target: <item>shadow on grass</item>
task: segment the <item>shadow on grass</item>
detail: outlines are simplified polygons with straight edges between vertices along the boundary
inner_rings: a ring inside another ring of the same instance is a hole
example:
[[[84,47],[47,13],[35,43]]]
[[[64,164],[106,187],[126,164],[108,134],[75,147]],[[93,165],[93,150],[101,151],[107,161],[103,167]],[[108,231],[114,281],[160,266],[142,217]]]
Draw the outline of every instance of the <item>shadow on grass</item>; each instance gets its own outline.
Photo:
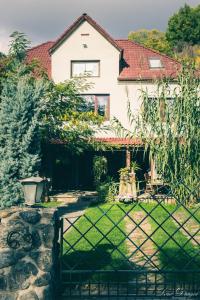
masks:
[[[166,275],[167,280],[177,280],[181,282],[189,283],[194,281],[199,280],[200,273],[200,262],[199,249],[196,248],[191,246],[188,246],[185,250],[180,248],[166,247],[165,246],[161,252],[160,250],[159,257],[160,261],[164,271],[169,271],[171,272]]]
[[[133,279],[133,274],[129,271],[138,269],[138,267],[120,254],[114,245],[108,244],[99,244],[95,249],[87,251],[74,251],[68,254],[63,254],[63,269],[67,270],[68,274],[65,274],[65,281],[81,282],[85,281],[102,282],[127,282]],[[141,270],[145,270],[144,268]]]

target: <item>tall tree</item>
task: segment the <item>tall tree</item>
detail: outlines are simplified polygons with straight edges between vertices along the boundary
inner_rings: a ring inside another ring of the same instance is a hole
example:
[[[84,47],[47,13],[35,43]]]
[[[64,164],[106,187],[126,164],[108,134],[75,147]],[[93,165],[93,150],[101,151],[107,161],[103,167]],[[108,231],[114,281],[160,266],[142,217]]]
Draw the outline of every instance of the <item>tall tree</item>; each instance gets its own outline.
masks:
[[[165,33],[160,31],[156,29],[149,30],[145,29],[141,29],[141,30],[130,32],[128,36],[129,39],[137,42],[145,46],[153,49],[160,52],[168,55],[172,55],[172,50],[169,43],[166,38]]]
[[[10,206],[19,202],[23,199],[19,179],[21,179],[29,176],[38,175],[40,160],[40,125],[45,103],[44,99],[47,86],[44,81],[35,79],[29,74],[24,75],[24,66],[19,66],[18,72],[13,76],[7,79],[2,91],[0,110],[0,207],[5,206]]]
[[[30,44],[30,42],[27,38],[25,34],[17,31],[15,31],[10,35],[11,39],[9,53],[14,59],[13,61],[22,62],[25,60],[27,52],[27,50]]]
[[[180,52],[183,48],[185,44],[195,45],[200,43],[200,5],[195,8],[193,8],[185,4],[185,6],[183,7],[169,19],[166,34],[167,39],[173,48],[174,48]]]

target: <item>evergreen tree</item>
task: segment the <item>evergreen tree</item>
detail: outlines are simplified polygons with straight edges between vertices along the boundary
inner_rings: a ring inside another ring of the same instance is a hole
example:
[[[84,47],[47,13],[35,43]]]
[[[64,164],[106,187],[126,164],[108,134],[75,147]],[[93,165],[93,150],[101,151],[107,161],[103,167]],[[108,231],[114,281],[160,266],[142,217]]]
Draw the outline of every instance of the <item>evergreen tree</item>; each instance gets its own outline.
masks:
[[[30,74],[23,75],[25,66],[20,66],[15,76],[9,78],[4,85],[1,98],[2,98],[0,113],[0,195],[0,207],[10,206],[21,202],[23,198],[21,186],[19,182],[20,179],[38,174],[40,161],[40,123],[44,106],[44,97],[46,89],[46,85],[43,80],[34,79]]]

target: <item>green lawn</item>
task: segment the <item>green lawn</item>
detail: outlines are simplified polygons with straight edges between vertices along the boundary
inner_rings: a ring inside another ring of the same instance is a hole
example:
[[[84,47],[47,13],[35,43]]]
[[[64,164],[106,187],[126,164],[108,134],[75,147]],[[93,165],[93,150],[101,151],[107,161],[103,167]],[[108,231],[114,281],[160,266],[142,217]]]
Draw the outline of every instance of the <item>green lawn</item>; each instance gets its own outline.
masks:
[[[62,205],[64,203],[55,201],[49,201],[51,202],[45,202],[36,204],[34,205],[38,207],[51,208],[55,208]]]
[[[150,224],[151,232],[155,231],[151,238],[154,245],[155,253],[158,249],[159,267],[167,271],[180,271],[181,269],[194,270],[199,270],[200,264],[200,258],[197,254],[200,248],[195,246],[181,230],[176,231],[178,225],[171,218],[167,220],[169,213],[172,213],[175,207],[174,205],[165,205],[165,210],[160,206],[155,209],[155,204],[150,204],[140,203],[140,205],[110,204],[104,204],[88,208],[85,215],[76,220],[73,228],[68,228],[64,236],[67,242],[63,241],[63,260],[65,264],[65,269],[68,270],[72,269],[77,270],[111,270],[116,269],[120,270],[141,269],[141,266],[134,264],[134,260],[129,261],[126,259],[130,253],[127,241],[124,241],[127,228],[127,222],[133,222],[125,216],[127,211],[137,224],[137,220],[133,218],[136,212],[141,212],[145,215],[152,210],[151,217],[146,218]],[[187,215],[187,213],[181,208],[177,211]],[[110,280],[109,275],[104,275],[102,279],[106,280],[105,276]],[[129,279],[122,276],[122,280]],[[113,223],[118,224],[118,229]],[[148,269],[145,266],[142,270]],[[112,274],[112,280],[115,280]],[[198,222],[194,218],[194,222]],[[93,279],[97,277],[93,275]],[[190,261],[191,257],[194,260]],[[162,229],[160,226],[162,223]]]
[[[177,219],[180,225],[174,220],[170,217],[168,220],[169,212],[173,213],[175,206],[171,205],[167,205],[169,206],[165,206],[167,211],[166,211],[161,207],[157,207],[151,214],[153,218],[148,218],[152,226],[152,230],[156,230],[152,238],[155,243],[155,247],[159,250],[159,256],[160,265],[164,270],[169,271],[175,271],[188,270],[199,271],[200,265],[199,246],[194,246],[189,239],[189,235],[182,229],[177,231],[178,227],[184,222]],[[182,208],[179,208],[175,213],[181,213],[185,220],[190,214]],[[152,208],[152,207],[141,205],[149,212]],[[189,277],[194,275],[189,274],[178,276],[184,278],[184,276]],[[184,226],[185,229],[189,231],[187,223]],[[162,224],[162,228],[159,228],[159,224]],[[176,218],[175,214],[173,218]]]
[[[64,236],[67,241],[71,246],[69,246],[65,241],[63,246],[64,260],[65,264],[70,268],[76,266],[75,269],[84,270],[99,270],[128,269],[130,267],[126,260],[127,249],[123,232],[125,232],[124,212],[115,205],[114,206],[108,205],[101,205],[100,208],[96,207],[92,207],[87,210],[86,214],[79,219],[74,225],[75,227],[67,231]],[[118,223],[119,230],[116,226],[115,229],[112,222]],[[91,225],[95,223],[95,226]]]

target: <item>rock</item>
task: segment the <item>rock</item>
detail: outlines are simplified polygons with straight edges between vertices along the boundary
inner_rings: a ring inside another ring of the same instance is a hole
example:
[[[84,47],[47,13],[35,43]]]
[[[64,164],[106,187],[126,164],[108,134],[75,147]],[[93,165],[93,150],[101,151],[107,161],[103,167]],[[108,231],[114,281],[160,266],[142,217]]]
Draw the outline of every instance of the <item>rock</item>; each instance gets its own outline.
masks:
[[[29,277],[33,275],[36,276],[38,272],[38,270],[34,264],[30,262],[20,261],[17,264],[12,267],[7,279],[8,281],[8,286],[11,291],[18,290],[16,289],[21,289],[23,285],[23,283],[29,279]]]
[[[7,220],[7,224],[5,225],[9,226],[9,229],[12,230],[18,228],[23,228],[25,226],[23,222],[19,216],[20,215],[13,215],[12,217]]]
[[[31,224],[35,224],[39,222],[41,217],[39,213],[36,211],[22,211],[24,212],[20,212],[20,215],[22,219],[26,222]]]
[[[17,298],[17,294],[16,293],[12,293],[7,292],[3,293],[0,293],[0,300],[16,300]]]
[[[1,225],[0,230],[0,245],[1,249],[6,248],[8,248],[7,241],[7,228],[1,224],[0,227]]]
[[[26,253],[25,251],[20,249],[20,250],[15,251],[15,256],[17,260],[18,260],[26,256],[27,255],[27,251]]]
[[[37,227],[38,230],[40,230],[40,233],[42,237],[42,241],[43,241],[45,247],[48,248],[52,248],[55,234],[54,231],[54,227],[52,225],[46,224],[39,224]]]
[[[39,287],[48,285],[51,279],[51,277],[50,273],[43,273],[45,274],[41,275],[35,280],[34,285],[38,286]]]
[[[4,276],[0,276],[0,290],[5,290],[6,288],[6,280]],[[0,294],[1,296],[1,292]]]
[[[53,300],[54,287],[52,287],[54,281],[56,269],[53,267],[56,262],[57,251],[58,229],[55,233],[57,219],[54,218],[55,210],[48,210],[33,208],[19,208],[0,211],[0,300]]]
[[[21,289],[24,290],[28,289],[31,283],[30,284],[30,280],[27,280],[23,282],[21,286]]]
[[[14,256],[14,251],[12,250],[6,250],[4,251],[0,251],[0,269],[3,268],[10,266],[16,263],[17,259],[15,255]]]
[[[50,286],[46,286],[46,287],[43,288],[43,287],[37,290],[37,293],[39,300],[50,300],[57,299],[59,298],[54,298],[53,296],[53,292],[51,287]]]
[[[9,217],[12,213],[13,215],[13,211],[7,210],[0,210],[0,219]]]
[[[41,245],[41,239],[39,234],[38,231],[34,230],[33,230],[31,234],[32,234],[33,242],[33,248],[39,248]]]
[[[24,227],[17,228],[19,227],[13,228],[8,232],[7,237],[7,242],[8,246],[16,251],[17,250],[26,251],[30,251],[34,246],[34,240],[36,245],[37,244],[38,244],[40,240],[39,235],[36,235],[35,239],[34,236],[36,234],[31,234],[28,227],[26,226],[22,226]]]
[[[45,288],[44,291],[43,296],[43,300],[52,300],[53,299],[53,295],[52,288],[49,286]]]
[[[37,295],[34,291],[28,291],[28,292],[21,294],[18,298],[18,300],[39,300],[38,296]]]
[[[33,260],[37,263],[37,265],[40,269],[40,270],[48,272],[51,271],[52,267],[52,251],[48,250],[44,251],[39,251],[31,252],[30,255]]]

